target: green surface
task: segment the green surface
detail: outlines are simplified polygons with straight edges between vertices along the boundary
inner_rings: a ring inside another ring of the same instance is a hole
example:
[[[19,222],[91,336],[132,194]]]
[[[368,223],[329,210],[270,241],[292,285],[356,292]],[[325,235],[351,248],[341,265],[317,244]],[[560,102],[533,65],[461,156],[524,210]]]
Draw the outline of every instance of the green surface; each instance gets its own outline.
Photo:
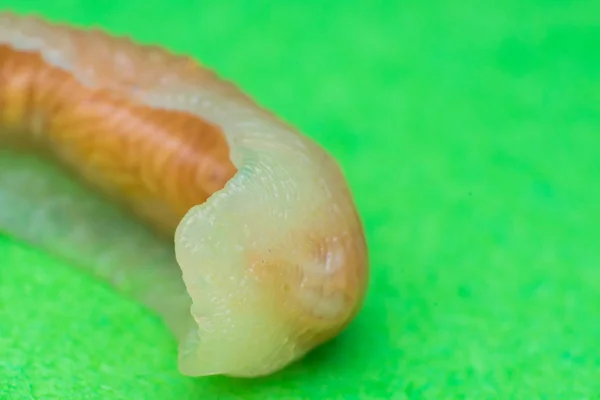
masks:
[[[0,244],[0,399],[324,399],[589,399],[600,397],[600,252],[598,226],[600,219],[597,178],[600,173],[600,8],[591,1],[507,1],[503,2],[453,1],[213,1],[104,1],[66,0],[44,1],[2,0],[0,5],[82,24],[97,23],[110,30],[191,53],[241,85],[263,103],[324,144],[343,164],[366,224],[372,260],[372,285],[366,307],[346,333],[302,362],[271,378],[249,381],[222,378],[188,379],[176,373],[174,340],[154,315],[80,272],[4,237]]]

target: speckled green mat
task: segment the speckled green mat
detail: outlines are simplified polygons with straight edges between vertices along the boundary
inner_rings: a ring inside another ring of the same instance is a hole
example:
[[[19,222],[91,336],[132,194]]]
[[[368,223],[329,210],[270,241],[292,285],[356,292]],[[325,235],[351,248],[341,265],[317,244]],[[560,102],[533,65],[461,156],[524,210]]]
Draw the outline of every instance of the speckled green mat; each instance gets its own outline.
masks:
[[[80,272],[3,237],[0,243],[0,399],[7,399],[285,399],[600,399],[600,190],[600,3],[589,1],[297,1],[170,1],[2,0],[0,5],[82,24],[98,23],[110,30],[194,54],[325,145],[344,165],[366,224],[372,256],[372,288],[363,312],[346,333],[302,362],[273,377],[252,382],[217,378],[198,380],[181,377],[175,367],[175,343],[160,321],[151,313]]]

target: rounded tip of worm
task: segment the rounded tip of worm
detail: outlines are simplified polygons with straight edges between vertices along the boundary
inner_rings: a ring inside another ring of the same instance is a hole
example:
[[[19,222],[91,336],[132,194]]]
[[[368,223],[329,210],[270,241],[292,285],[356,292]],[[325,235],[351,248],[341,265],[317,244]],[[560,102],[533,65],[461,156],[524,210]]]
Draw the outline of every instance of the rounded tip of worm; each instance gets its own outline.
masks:
[[[216,374],[244,377],[252,377],[270,374],[301,358],[311,350],[332,338],[345,328],[358,312],[366,292],[368,269],[367,250],[362,225],[347,187],[339,169],[320,148],[310,145],[307,152],[270,149],[268,156],[256,154],[248,159],[260,159],[246,173],[243,160],[237,160],[241,166],[240,170],[222,191],[217,192],[204,204],[191,209],[179,226],[176,235],[176,252],[193,305],[191,311],[197,324],[182,345],[180,368],[183,373],[194,376]]]

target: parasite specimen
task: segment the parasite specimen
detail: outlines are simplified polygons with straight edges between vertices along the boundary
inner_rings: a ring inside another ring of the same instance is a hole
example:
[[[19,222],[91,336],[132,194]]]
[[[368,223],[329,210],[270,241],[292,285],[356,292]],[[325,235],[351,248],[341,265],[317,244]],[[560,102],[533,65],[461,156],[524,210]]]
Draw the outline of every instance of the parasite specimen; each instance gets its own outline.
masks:
[[[278,371],[341,332],[358,313],[366,293],[368,278],[368,252],[362,223],[345,178],[337,162],[318,144],[256,103],[238,88],[192,58],[173,53],[156,45],[141,45],[128,38],[114,36],[97,29],[85,29],[6,12],[0,14],[0,120],[2,144],[0,155],[0,228],[14,236],[87,269],[137,299],[161,316],[179,342],[178,366],[182,373],[193,377],[218,374],[252,378]]]

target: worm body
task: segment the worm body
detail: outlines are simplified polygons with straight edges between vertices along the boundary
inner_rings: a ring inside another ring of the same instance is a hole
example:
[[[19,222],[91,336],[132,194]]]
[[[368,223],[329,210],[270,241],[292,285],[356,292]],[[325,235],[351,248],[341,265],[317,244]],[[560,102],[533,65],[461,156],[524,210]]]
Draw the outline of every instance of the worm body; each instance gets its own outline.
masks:
[[[5,150],[0,156],[0,226],[15,235],[88,268],[122,289],[132,293],[161,316],[179,340],[179,368],[183,374],[197,376],[216,374],[250,377],[274,373],[339,333],[357,314],[366,292],[368,272],[367,248],[361,222],[343,174],[333,158],[318,145],[252,101],[246,94],[188,57],[172,54],[156,46],[144,46],[91,29],[86,30],[45,22],[40,19],[0,13],[0,142]]]

